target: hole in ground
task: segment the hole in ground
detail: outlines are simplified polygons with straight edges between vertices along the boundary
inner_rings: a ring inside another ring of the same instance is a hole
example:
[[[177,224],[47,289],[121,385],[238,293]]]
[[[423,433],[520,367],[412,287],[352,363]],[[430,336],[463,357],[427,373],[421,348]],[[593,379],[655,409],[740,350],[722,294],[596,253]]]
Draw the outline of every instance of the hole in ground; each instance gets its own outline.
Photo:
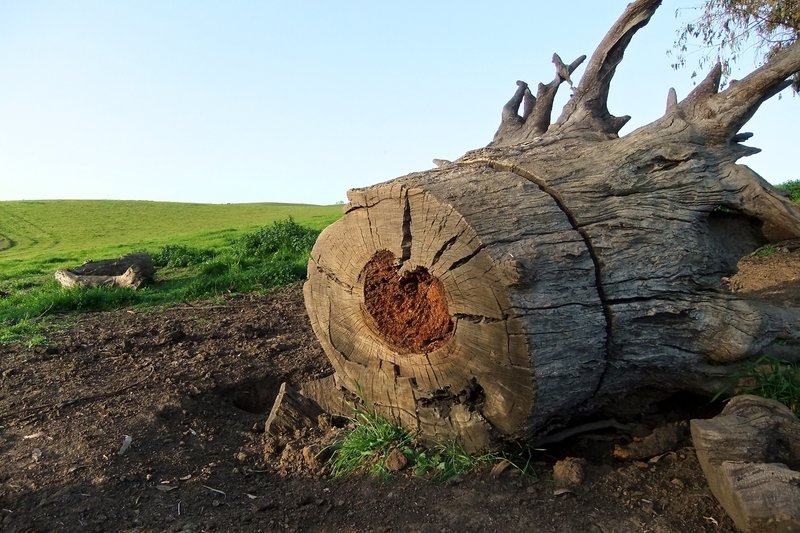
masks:
[[[217,394],[236,408],[249,413],[258,414],[265,414],[269,412],[273,404],[276,397],[282,381],[272,376],[268,376],[260,378],[252,378],[220,387],[217,391]]]

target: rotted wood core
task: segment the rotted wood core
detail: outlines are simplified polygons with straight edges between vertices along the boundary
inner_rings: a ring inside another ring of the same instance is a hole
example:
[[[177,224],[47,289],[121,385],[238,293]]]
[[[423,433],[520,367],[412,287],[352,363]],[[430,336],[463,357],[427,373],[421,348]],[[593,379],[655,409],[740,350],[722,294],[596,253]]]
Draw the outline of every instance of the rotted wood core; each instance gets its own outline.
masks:
[[[380,250],[367,262],[362,272],[364,283],[364,302],[376,331],[400,354],[417,353],[426,353],[440,347],[453,335],[454,323],[448,310],[445,292],[442,282],[434,276],[424,267],[418,266],[412,270],[402,271],[402,266],[393,253],[387,250]]]

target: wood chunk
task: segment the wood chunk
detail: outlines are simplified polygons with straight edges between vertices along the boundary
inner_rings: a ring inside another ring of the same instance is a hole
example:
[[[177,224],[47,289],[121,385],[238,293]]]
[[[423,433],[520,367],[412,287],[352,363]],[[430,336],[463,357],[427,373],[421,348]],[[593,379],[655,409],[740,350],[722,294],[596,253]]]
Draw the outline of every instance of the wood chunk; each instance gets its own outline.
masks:
[[[615,458],[624,460],[645,459],[652,457],[674,450],[677,446],[682,433],[681,427],[674,423],[670,423],[655,429],[648,435],[640,439],[636,439],[632,442],[626,445],[615,445],[613,453]]]
[[[56,271],[55,278],[63,287],[68,288],[76,286],[83,287],[104,286],[136,289],[153,280],[155,270],[151,257],[145,253],[128,254],[120,258],[98,261],[90,261],[78,267],[70,269],[63,269]]]
[[[794,470],[800,461],[800,422],[787,407],[776,401],[749,395],[741,395],[732,399],[719,416],[709,420],[691,420],[691,431],[698,458],[712,492],[740,530],[747,532],[776,531],[800,531],[800,472]]]
[[[265,432],[274,437],[290,435],[297,429],[315,427],[317,423],[317,417],[323,413],[319,405],[314,401],[304,396],[284,381],[281,386],[265,426]]]
[[[352,417],[355,407],[354,401],[350,399],[348,393],[341,388],[338,383],[335,374],[316,380],[309,381],[302,384],[300,392],[303,396],[312,400],[325,412],[332,415],[348,417]]]

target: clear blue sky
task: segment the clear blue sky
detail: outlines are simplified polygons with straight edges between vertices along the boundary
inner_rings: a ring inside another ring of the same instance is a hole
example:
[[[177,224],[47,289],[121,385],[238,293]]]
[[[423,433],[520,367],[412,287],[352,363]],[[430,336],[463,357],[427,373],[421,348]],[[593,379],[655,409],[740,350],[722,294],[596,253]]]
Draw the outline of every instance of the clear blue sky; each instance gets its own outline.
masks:
[[[226,1],[3,0],[0,4],[0,200],[81,198],[167,200],[193,202],[283,202],[332,203],[345,199],[344,191],[432,167],[431,158],[453,159],[490,141],[499,121],[501,107],[514,91],[517,78],[533,84],[553,79],[552,53],[556,51],[568,62],[581,54],[590,54],[627,2],[623,0],[553,2],[509,1]],[[634,116],[623,133],[661,116],[670,85],[683,97],[692,88],[691,69],[674,72],[666,53],[675,38],[675,9],[700,3],[692,0],[666,1],[649,25],[637,34],[612,84],[609,108],[613,114]],[[773,183],[796,178],[797,137],[791,133],[800,121],[800,101],[787,92],[765,104],[744,130],[757,134],[748,143],[764,150],[745,162]],[[741,64],[748,71],[753,60]]]

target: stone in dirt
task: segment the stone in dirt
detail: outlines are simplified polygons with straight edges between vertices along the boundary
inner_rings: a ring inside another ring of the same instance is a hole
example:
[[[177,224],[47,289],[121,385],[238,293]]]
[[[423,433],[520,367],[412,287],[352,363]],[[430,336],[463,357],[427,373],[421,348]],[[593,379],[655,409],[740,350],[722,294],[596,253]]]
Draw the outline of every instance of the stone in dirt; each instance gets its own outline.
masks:
[[[397,472],[403,470],[408,464],[408,460],[404,454],[397,448],[393,448],[388,455],[385,461],[386,469],[392,472]]]
[[[563,460],[556,462],[553,468],[553,475],[554,483],[557,488],[570,488],[578,486],[584,482],[586,462],[583,458],[568,457]]]
[[[301,451],[305,463],[308,468],[315,470],[319,468],[320,464],[318,459],[316,450],[311,446],[304,446]]]
[[[741,395],[732,399],[718,417],[708,420],[691,420],[691,432],[698,459],[712,492],[739,529],[745,532],[780,531],[800,531],[800,460],[800,420],[784,405],[776,401],[749,395]]]

